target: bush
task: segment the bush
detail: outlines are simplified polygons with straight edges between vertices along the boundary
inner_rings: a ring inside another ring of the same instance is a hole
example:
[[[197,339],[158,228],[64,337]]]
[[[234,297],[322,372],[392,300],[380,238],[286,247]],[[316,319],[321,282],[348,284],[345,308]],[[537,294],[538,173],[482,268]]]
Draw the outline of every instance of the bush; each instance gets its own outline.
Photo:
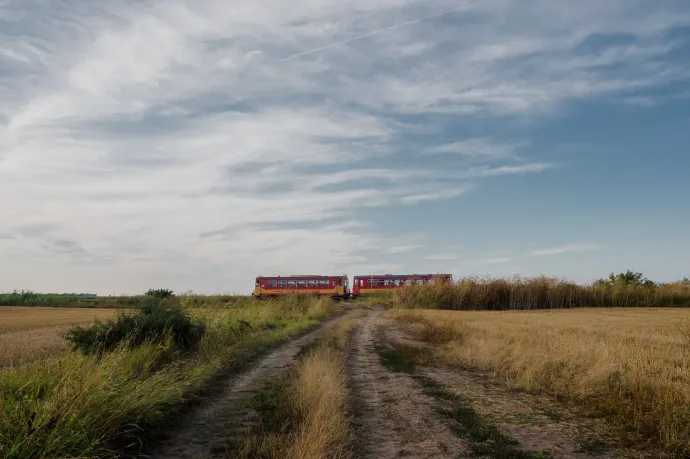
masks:
[[[189,349],[195,347],[200,341],[205,331],[205,327],[203,323],[194,322],[181,308],[169,305],[163,301],[150,298],[142,301],[142,307],[136,314],[118,313],[117,317],[104,322],[97,321],[89,327],[75,326],[68,330],[66,337],[71,343],[74,351],[79,350],[87,354],[100,354],[104,352],[111,351],[123,343],[131,347],[137,346],[147,342],[154,343],[161,343],[169,339],[177,349]]]
[[[174,291],[169,289],[149,289],[145,294],[146,296],[150,296],[156,298],[163,299],[174,296]]]

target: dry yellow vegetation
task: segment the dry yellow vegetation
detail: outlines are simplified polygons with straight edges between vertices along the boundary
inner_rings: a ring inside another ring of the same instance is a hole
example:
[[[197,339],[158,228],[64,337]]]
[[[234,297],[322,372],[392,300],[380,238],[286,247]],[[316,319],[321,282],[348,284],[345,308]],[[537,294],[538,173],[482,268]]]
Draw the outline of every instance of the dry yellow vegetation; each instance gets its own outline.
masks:
[[[116,312],[114,309],[94,309],[35,307],[0,307],[0,333],[11,331],[27,330],[50,326],[65,326],[74,324],[91,322],[95,319],[106,319],[114,316]]]
[[[96,318],[103,319],[112,317],[116,311],[112,309],[89,309],[37,307],[0,307],[0,366],[15,365],[40,360],[57,355],[67,348],[67,344],[60,334],[72,325],[92,322]]]
[[[528,312],[493,312],[421,310],[395,310],[390,312],[396,320],[420,339],[432,343],[432,359],[437,362],[490,372],[513,387],[535,393],[547,394],[566,398],[588,413],[608,416],[629,431],[660,443],[668,450],[681,455],[690,453],[690,309],[588,309]]]
[[[346,349],[350,334],[357,321],[357,316],[339,322],[325,330],[320,340],[301,358],[293,372],[278,380],[277,385],[264,392],[264,396],[272,399],[269,417],[271,422],[258,428],[258,433],[247,438],[242,448],[241,457],[262,457],[288,459],[348,459],[352,458],[349,424]]]

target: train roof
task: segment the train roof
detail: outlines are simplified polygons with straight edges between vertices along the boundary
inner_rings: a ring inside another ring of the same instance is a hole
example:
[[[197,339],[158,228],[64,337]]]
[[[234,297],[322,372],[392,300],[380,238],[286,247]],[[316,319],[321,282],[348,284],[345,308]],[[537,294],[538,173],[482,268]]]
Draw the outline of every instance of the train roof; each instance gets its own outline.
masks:
[[[453,276],[448,273],[438,273],[436,274],[375,274],[363,275],[353,276],[356,278],[392,278],[396,279],[410,277],[430,277],[449,276]]]
[[[333,275],[310,275],[300,275],[278,276],[260,276],[262,275],[257,276],[257,279],[261,278],[264,279],[315,279],[324,278],[322,279],[329,278],[340,278],[347,277],[347,274]]]

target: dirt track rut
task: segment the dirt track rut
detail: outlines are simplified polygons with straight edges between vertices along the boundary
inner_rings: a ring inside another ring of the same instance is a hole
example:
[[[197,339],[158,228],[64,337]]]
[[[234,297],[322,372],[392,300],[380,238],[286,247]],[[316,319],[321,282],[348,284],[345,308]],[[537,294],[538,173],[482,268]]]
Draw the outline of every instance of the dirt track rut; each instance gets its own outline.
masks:
[[[395,458],[416,458],[443,459],[454,458],[465,453],[467,449],[461,440],[440,420],[435,408],[435,400],[423,394],[422,389],[411,377],[400,373],[393,373],[382,365],[375,348],[375,328],[380,312],[374,312],[363,319],[353,332],[348,366],[353,401],[355,445],[359,457],[380,459]]]
[[[295,357],[301,348],[317,339],[324,329],[351,315],[351,313],[332,319],[310,332],[279,347],[253,365],[247,370],[228,380],[221,394],[206,401],[197,409],[179,421],[178,425],[166,431],[151,445],[147,449],[147,453],[141,457],[156,459],[194,459],[220,457],[225,457],[228,442],[246,432],[252,423],[254,413],[247,407],[252,394],[271,378],[278,375],[293,364]]]

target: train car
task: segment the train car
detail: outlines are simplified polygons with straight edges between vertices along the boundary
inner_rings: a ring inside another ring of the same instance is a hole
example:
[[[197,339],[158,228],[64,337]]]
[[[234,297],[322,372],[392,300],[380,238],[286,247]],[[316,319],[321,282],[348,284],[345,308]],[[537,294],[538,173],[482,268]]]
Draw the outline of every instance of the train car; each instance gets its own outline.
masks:
[[[355,276],[352,288],[352,293],[354,297],[388,290],[402,287],[406,285],[419,285],[435,283],[439,282],[444,283],[452,283],[452,274],[407,274],[401,275],[385,274],[383,275],[369,275]]]
[[[293,293],[309,293],[317,295],[326,296],[336,299],[346,299],[350,298],[351,294],[349,287],[348,275],[329,276],[317,275],[295,275],[293,276],[277,276],[271,277],[259,276],[256,278],[254,291],[252,295],[258,298],[264,298],[278,296]]]

